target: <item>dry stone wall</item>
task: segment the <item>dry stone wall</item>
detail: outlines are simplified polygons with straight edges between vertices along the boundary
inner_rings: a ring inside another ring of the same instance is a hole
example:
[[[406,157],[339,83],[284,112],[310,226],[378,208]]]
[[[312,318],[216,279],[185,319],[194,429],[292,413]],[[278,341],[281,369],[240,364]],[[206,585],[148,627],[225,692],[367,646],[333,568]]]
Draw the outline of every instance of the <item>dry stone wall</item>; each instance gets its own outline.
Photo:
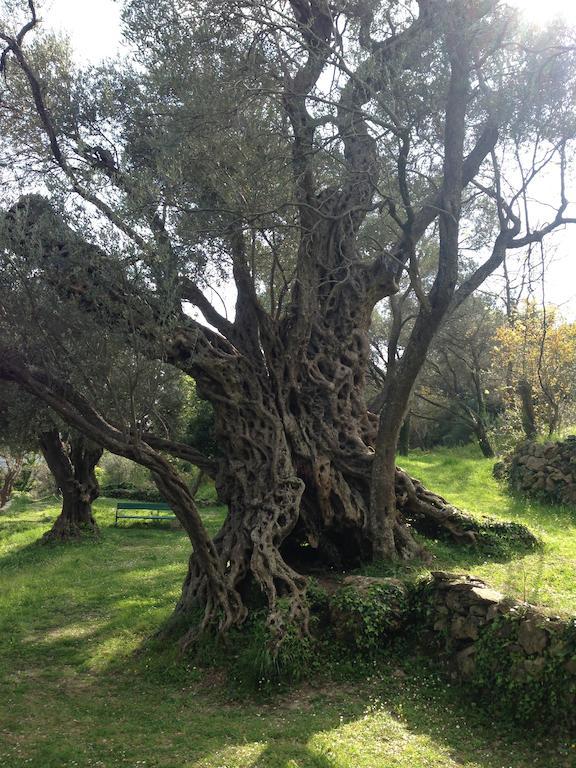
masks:
[[[541,609],[505,596],[477,578],[436,571],[421,590],[417,602],[424,615],[423,625],[433,646],[438,646],[451,667],[454,677],[489,692],[491,696],[522,719],[556,722],[576,730],[576,620],[547,615]]]
[[[529,441],[520,444],[514,453],[495,467],[495,475],[508,478],[511,488],[516,491],[558,503],[576,506],[576,436],[569,436],[563,441],[539,443]]]
[[[576,620],[547,615],[542,609],[507,597],[477,578],[445,572],[433,572],[430,577],[413,586],[394,579],[380,579],[357,576],[346,579],[342,589],[332,598],[331,625],[338,630],[337,637],[363,650],[362,640],[376,640],[376,628],[380,645],[391,639],[414,641],[425,652],[443,660],[455,680],[488,695],[491,701],[525,722],[554,723],[576,730]]]
[[[522,668],[532,671],[534,659],[543,656],[550,650],[558,650],[555,646],[558,636],[563,635],[572,623],[557,616],[549,616],[530,604],[520,602],[505,596],[482,581],[469,576],[434,571],[430,582],[424,588],[426,596],[424,603],[428,611],[429,629],[442,636],[444,649],[453,659],[455,671],[463,678],[472,677],[475,671],[476,642],[481,638],[483,631],[496,623],[513,625],[513,629],[508,627],[500,633],[506,641],[505,646],[510,653],[512,662]],[[576,675],[576,657],[566,659],[566,672]]]

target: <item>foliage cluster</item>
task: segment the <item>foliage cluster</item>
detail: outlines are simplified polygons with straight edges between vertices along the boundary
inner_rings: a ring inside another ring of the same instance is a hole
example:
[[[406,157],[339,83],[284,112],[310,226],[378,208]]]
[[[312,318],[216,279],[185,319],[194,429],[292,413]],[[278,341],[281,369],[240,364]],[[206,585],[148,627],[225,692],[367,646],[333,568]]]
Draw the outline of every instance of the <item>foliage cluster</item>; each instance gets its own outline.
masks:
[[[477,551],[483,555],[495,559],[506,559],[516,554],[536,550],[541,547],[541,543],[525,524],[514,521],[501,521],[485,517],[481,522],[478,522],[476,530],[477,538]]]
[[[105,452],[101,461],[96,470],[96,474],[100,487],[101,495],[111,498],[156,502],[165,501],[153,481],[149,471],[144,467],[126,458]],[[198,500],[216,502],[216,493],[213,482],[206,477],[197,494]],[[178,465],[183,477],[189,485],[193,485],[198,477],[198,470],[185,462],[179,461]],[[193,418],[190,424],[194,424]]]
[[[432,348],[415,390],[408,423],[411,447],[429,449],[437,445],[458,446],[476,440],[487,457],[511,449],[523,438],[547,437],[560,431],[573,421],[576,413],[576,324],[565,321],[555,307],[538,305],[533,299],[521,302],[508,313],[501,310],[493,297],[474,295],[459,312],[447,318]],[[371,337],[373,353],[373,370],[386,358],[385,348],[390,332],[390,318],[386,314],[374,323]],[[372,385],[377,390],[381,383],[377,374]]]
[[[559,427],[573,416],[576,397],[576,324],[563,322],[554,308],[549,307],[544,310],[536,305],[532,300],[513,316],[513,322],[501,325],[496,331],[493,364],[495,369],[502,371],[501,389],[509,404],[519,411],[518,396],[518,382],[523,381],[528,386],[532,396],[537,433],[553,435]]]
[[[115,489],[124,489],[128,491],[137,491],[145,494],[157,492],[149,471],[144,467],[124,457],[105,452],[96,471],[96,475],[103,495],[111,496]]]
[[[406,591],[401,584],[387,583],[375,584],[361,590],[353,586],[346,586],[336,592],[330,599],[330,604],[334,625],[332,630],[340,642],[351,651],[373,657],[380,655],[390,635],[400,628],[408,608],[408,600]]]
[[[276,644],[274,635],[270,631],[266,621],[266,611],[255,613],[249,624],[249,638],[245,640],[230,669],[230,680],[233,686],[242,687],[246,685],[253,690],[269,691],[287,684],[299,682],[318,672],[321,667],[321,657],[318,653],[319,648],[317,640],[312,636],[303,636],[287,618],[285,631],[280,645]],[[245,633],[240,633],[241,638]]]

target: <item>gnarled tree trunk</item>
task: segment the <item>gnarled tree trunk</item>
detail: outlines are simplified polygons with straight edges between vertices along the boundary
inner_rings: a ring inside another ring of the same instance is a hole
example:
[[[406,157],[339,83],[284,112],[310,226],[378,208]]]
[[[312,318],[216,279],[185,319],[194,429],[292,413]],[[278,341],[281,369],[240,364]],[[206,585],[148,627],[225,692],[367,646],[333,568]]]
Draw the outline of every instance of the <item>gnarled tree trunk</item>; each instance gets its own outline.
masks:
[[[102,448],[92,443],[81,434],[64,438],[57,429],[53,429],[40,434],[39,441],[41,451],[62,495],[62,509],[52,528],[44,536],[45,541],[76,539],[88,534],[93,536],[98,533],[98,527],[92,513],[92,504],[99,495],[99,488],[95,473],[95,468],[102,454]]]
[[[350,285],[336,292],[331,282],[311,318],[308,342],[293,358],[286,354],[281,327],[267,352],[266,367],[240,356],[225,378],[206,377],[206,371],[195,371],[200,394],[211,401],[215,410],[217,437],[223,454],[217,479],[219,495],[229,506],[228,516],[214,543],[230,587],[242,595],[255,582],[267,597],[270,627],[281,636],[285,621],[297,622],[306,630],[305,573],[353,568],[375,557],[374,531],[370,526],[370,507],[373,478],[372,473],[378,417],[368,411],[365,399],[365,375],[369,352],[369,310],[362,311]],[[442,530],[459,541],[473,542],[472,521],[396,467],[393,454],[392,475],[395,479],[393,520],[393,549],[408,558],[425,553],[413,536],[413,525],[436,535]],[[206,579],[193,553],[177,612],[184,615],[203,602]],[[288,611],[281,609],[278,598],[287,598]],[[329,312],[324,302],[334,302]]]

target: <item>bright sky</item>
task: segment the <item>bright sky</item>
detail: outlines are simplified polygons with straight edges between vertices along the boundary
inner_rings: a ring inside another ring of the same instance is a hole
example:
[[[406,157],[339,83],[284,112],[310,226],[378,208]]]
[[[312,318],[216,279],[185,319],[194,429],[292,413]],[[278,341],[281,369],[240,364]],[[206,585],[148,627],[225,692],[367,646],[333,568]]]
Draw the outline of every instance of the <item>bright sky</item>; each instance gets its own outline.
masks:
[[[97,61],[115,54],[121,41],[120,20],[120,4],[112,0],[45,0],[39,4],[41,17],[46,25],[69,34],[77,58],[82,61]]]
[[[78,58],[89,60],[96,60],[116,53],[120,40],[119,17],[119,3],[113,0],[45,0],[41,5],[43,18],[50,26],[67,31],[72,38]],[[527,19],[534,23],[544,22],[550,18],[560,16],[571,22],[576,22],[576,0],[508,0],[509,3],[521,8]]]
[[[41,5],[41,15],[46,25],[68,33],[78,60],[94,62],[115,54],[121,46],[121,36],[119,18],[119,3],[114,0],[45,0]],[[553,260],[546,271],[546,297],[548,302],[557,304],[570,319],[576,319],[576,224],[556,236]],[[532,23],[543,23],[556,16],[563,16],[567,22],[576,24],[576,0],[508,0],[512,4],[518,6]],[[576,203],[576,189],[572,195]]]
[[[511,5],[515,5],[523,10],[523,12],[527,18],[536,23],[547,20],[551,17],[562,16],[568,21],[576,21],[576,3],[572,0],[508,0]]]

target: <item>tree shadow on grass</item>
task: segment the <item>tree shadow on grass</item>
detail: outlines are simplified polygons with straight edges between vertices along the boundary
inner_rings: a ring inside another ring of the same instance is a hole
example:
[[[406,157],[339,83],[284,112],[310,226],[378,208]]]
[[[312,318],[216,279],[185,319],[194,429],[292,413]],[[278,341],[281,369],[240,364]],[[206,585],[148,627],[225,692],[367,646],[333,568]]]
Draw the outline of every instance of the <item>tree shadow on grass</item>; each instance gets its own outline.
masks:
[[[43,723],[42,739],[52,738],[75,755],[79,767],[95,764],[82,758],[88,753],[110,768],[126,764],[149,764],[165,768],[323,768],[409,768],[416,766],[499,768],[535,768],[564,767],[570,751],[565,738],[547,739],[491,718],[462,693],[450,690],[416,670],[401,681],[392,679],[388,668],[381,676],[377,668],[370,682],[343,686],[323,686],[315,697],[307,697],[311,686],[293,689],[289,694],[261,705],[246,697],[241,701],[228,702],[212,682],[184,689],[177,681],[154,685],[134,674],[104,673],[59,682],[58,689],[45,688],[43,696],[57,696],[58,710],[55,721]],[[34,701],[28,717],[35,718],[46,712]],[[121,762],[114,759],[119,752],[123,755]],[[41,762],[29,762],[40,768]]]
[[[466,544],[461,545],[443,540],[423,541],[433,559],[430,569],[438,568],[434,564],[442,563],[442,568],[449,566],[468,570],[478,565],[484,565],[489,562],[500,564],[514,562],[528,555],[537,554],[542,558],[544,554],[544,549],[540,541],[531,546],[519,541],[505,539],[500,542],[496,541],[495,546],[485,546],[481,544],[477,546],[473,546]]]
[[[185,564],[145,551],[153,540],[164,549],[171,536],[134,531],[133,563],[116,546],[125,534],[111,534],[100,551],[81,544],[46,547],[35,542],[5,557],[3,561],[22,568],[23,576],[12,612],[4,618],[21,622],[16,628],[13,659],[8,648],[0,658],[8,675],[21,674],[28,685],[21,698],[22,715],[10,722],[10,727],[31,741],[36,766],[67,764],[59,750],[68,750],[82,767],[93,763],[92,756],[111,768],[127,763],[115,759],[120,750],[134,766],[138,760],[169,768],[216,768],[229,763],[244,768],[410,768],[414,765],[474,764],[486,768],[564,765],[564,753],[549,744],[539,745],[474,706],[464,692],[451,689],[434,674],[415,665],[398,677],[398,660],[384,660],[374,670],[373,680],[338,685],[319,681],[299,687],[262,705],[249,696],[231,702],[211,672],[186,669],[194,664],[179,658],[169,667],[159,654],[155,670],[149,668],[155,661],[131,645],[139,637],[151,635],[175,600],[165,594],[184,574]],[[54,740],[55,759],[43,762],[41,738]],[[36,722],[43,722],[42,736],[36,736]],[[51,584],[53,577],[66,580]]]
[[[94,536],[90,536],[83,539],[73,540],[66,542],[42,542],[43,529],[38,535],[37,539],[21,546],[12,547],[6,552],[0,555],[0,571],[7,570],[56,561],[76,552],[102,544],[100,538]],[[44,526],[51,521],[34,522],[33,526],[27,525],[23,525],[20,529],[17,524],[9,531],[13,533],[27,532],[33,527]]]
[[[462,692],[448,688],[445,683],[424,668],[420,678],[418,672],[408,673],[402,680],[392,675],[399,670],[389,666],[381,676],[376,668],[374,677],[367,683],[332,689],[333,696],[321,697],[306,711],[295,714],[280,709],[280,717],[285,723],[284,728],[273,727],[260,733],[249,725],[244,734],[246,741],[266,745],[250,763],[240,763],[247,768],[341,768],[353,766],[360,768],[411,768],[415,766],[473,765],[483,768],[500,768],[504,765],[514,768],[563,766],[562,757],[569,757],[570,749],[566,739],[537,736],[493,718]],[[232,759],[235,750],[228,745],[220,750],[215,750],[192,764],[190,768],[215,768],[228,764],[226,757],[235,766],[240,764]],[[300,695],[297,688],[292,694],[291,708]],[[274,714],[277,721],[279,710],[277,706]]]
[[[184,532],[175,517],[171,519],[162,520],[146,519],[148,520],[126,519],[120,518],[118,526],[112,521],[107,527],[112,530],[123,531],[128,532],[133,531],[158,530],[177,531],[184,536]],[[214,535],[220,530],[225,518],[225,513],[224,508],[220,507],[211,506],[202,508],[200,513],[204,523],[210,535]]]
[[[6,537],[39,529],[37,539],[24,544],[13,546],[5,552],[0,554],[0,570],[67,559],[73,554],[77,555],[93,547],[114,546],[123,541],[132,543],[136,540],[139,544],[158,543],[158,533],[165,534],[167,541],[184,538],[183,530],[159,522],[150,524],[134,524],[126,527],[100,526],[100,535],[88,535],[82,538],[65,541],[43,541],[42,537],[44,533],[55,520],[55,516],[46,516],[35,520],[15,518],[9,521],[0,520],[0,538],[4,533]]]
[[[512,521],[518,520],[526,525],[538,535],[552,538],[576,536],[576,507],[570,507],[565,505],[547,504],[513,494],[511,494],[504,509],[503,514]]]
[[[480,546],[472,546],[468,544],[459,544],[440,539],[429,539],[418,535],[418,540],[426,549],[430,559],[425,559],[391,563],[387,561],[377,561],[361,567],[360,571],[363,575],[412,579],[425,574],[432,570],[443,570],[459,572],[466,572],[473,570],[475,566],[485,565],[489,562],[500,563],[510,563],[511,567],[526,555],[538,553],[539,558],[544,559],[544,551],[541,545],[530,547],[524,545],[520,542],[507,544],[501,548],[486,549]]]

